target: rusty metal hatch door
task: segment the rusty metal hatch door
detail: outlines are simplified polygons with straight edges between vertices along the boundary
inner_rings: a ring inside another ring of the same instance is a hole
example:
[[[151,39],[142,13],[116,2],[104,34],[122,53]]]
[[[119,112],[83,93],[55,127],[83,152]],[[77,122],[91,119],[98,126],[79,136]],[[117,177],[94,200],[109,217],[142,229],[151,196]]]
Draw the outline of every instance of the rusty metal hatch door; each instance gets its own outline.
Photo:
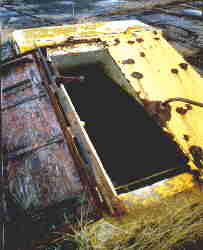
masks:
[[[94,198],[83,184],[72,156],[69,147],[65,141],[63,132],[58,121],[35,60],[31,53],[22,57],[17,64],[11,64],[2,69],[1,83],[2,89],[2,137],[4,157],[5,173],[8,180],[8,189],[10,194],[27,215],[34,216],[37,214],[47,219],[48,214],[52,215],[46,230],[50,231],[54,225],[54,228],[69,223],[66,218],[75,219],[81,216],[81,209],[94,217],[98,217],[98,207],[95,205]],[[11,218],[15,215],[13,206],[8,212]]]

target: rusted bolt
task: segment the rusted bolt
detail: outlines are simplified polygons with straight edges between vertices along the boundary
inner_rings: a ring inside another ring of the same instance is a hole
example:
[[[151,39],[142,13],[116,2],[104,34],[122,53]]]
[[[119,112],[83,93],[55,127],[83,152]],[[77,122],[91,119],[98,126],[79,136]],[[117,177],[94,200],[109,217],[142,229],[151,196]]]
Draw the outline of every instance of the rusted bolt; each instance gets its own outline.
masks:
[[[180,63],[179,65],[182,69],[187,70],[188,66],[188,64],[186,63]]]
[[[189,141],[189,136],[185,134],[184,133],[183,138],[185,141]]]
[[[138,72],[134,72],[130,75],[133,77],[137,79],[140,79],[144,77],[142,73]]]
[[[141,38],[137,38],[136,40],[139,44],[140,43],[145,41]]]
[[[178,69],[174,68],[172,68],[171,71],[171,73],[177,74],[178,73]]]
[[[157,41],[161,39],[158,37],[154,37],[154,40],[158,40]]]
[[[121,41],[117,38],[115,38],[114,41],[115,41],[114,45],[118,45],[120,42]]]
[[[176,112],[180,114],[181,115],[185,115],[186,114],[188,110],[183,108],[184,107],[177,107],[176,110]]]
[[[140,52],[140,55],[141,57],[145,57],[145,53],[144,52]]]
[[[136,62],[134,60],[130,58],[131,59],[124,60],[123,59],[122,64],[134,64]]]
[[[157,35],[158,34],[157,31],[153,31],[153,34]]]
[[[134,44],[135,42],[136,41],[128,40],[128,44]]]

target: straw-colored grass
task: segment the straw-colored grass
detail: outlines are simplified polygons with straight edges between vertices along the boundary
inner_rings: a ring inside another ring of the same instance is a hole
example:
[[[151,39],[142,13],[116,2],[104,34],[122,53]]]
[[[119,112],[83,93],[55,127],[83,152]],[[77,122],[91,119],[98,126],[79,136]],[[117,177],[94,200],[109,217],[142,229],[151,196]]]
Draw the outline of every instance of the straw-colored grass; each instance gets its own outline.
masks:
[[[134,220],[127,224],[119,227],[111,224],[112,228],[115,228],[119,230],[110,230],[108,234],[113,233],[107,240],[103,239],[101,245],[97,239],[99,237],[98,232],[92,227],[87,224],[84,219],[80,220],[74,235],[68,234],[63,235],[64,239],[73,241],[77,243],[78,249],[91,250],[97,249],[116,250],[124,249],[125,250],[165,250],[174,249],[178,250],[185,249],[202,249],[200,248],[195,248],[196,242],[203,238],[203,198],[201,193],[192,198],[179,198],[166,201],[159,206],[155,206],[147,209],[139,216],[135,213]],[[94,245],[90,244],[95,241]],[[188,248],[188,244],[191,246]]]

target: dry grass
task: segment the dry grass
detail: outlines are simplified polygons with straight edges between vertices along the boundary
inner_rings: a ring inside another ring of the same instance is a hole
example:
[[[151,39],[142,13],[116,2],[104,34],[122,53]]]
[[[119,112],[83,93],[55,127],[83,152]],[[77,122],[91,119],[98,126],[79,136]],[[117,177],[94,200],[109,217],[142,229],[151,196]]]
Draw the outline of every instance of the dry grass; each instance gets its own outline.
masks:
[[[97,237],[96,232],[89,230],[88,224],[86,223],[85,219],[81,219],[78,223],[77,229],[74,229],[75,234],[73,235],[67,234],[62,236],[64,239],[73,241],[77,243],[79,249],[90,250],[98,249],[119,250],[123,249],[128,250],[147,250],[192,249],[200,249],[195,247],[196,241],[201,239],[203,236],[203,202],[202,204],[203,197],[198,193],[195,197],[188,199],[184,198],[171,201],[169,200],[160,206],[150,208],[141,216],[135,216],[135,220],[124,227],[120,227],[116,233],[114,232],[108,240],[99,245],[91,246],[91,241]],[[186,247],[190,244],[189,248]]]

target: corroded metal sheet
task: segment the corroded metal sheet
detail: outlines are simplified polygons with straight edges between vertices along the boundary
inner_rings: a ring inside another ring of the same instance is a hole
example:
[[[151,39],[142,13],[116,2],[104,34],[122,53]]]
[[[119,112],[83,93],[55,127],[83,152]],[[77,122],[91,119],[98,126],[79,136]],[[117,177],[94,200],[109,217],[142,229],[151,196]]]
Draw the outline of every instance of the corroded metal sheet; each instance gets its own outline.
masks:
[[[49,101],[47,97],[44,98],[32,100],[8,109],[4,111],[3,122],[3,127],[5,128],[5,132],[3,135],[4,147],[7,152],[11,152],[16,151],[20,149],[32,146],[32,147],[36,147],[42,145],[47,142],[52,138],[63,134],[58,124],[54,113]]]
[[[82,189],[79,177],[67,146],[63,141],[43,147],[33,152],[21,155],[17,158],[9,160],[8,161],[7,169],[9,174],[8,178],[9,184],[9,188],[11,192],[23,207],[25,209],[41,209],[47,207],[51,204],[54,204],[79,193]]]
[[[67,145],[65,142],[63,134],[48,96],[43,85],[42,81],[35,63],[22,63],[10,66],[8,71],[3,73],[1,80],[3,88],[3,112],[2,116],[3,128],[3,135],[2,139],[8,177],[9,189],[11,193],[23,208],[30,211],[39,210],[80,194],[83,189],[79,175],[71,154]],[[28,58],[32,58],[29,54]]]
[[[31,56],[26,56],[22,58],[25,59],[23,58],[28,58],[28,59],[27,62],[19,62],[15,65],[15,70],[13,70],[13,67],[7,67],[2,73],[3,78],[2,79],[2,87],[3,89],[8,88],[12,86],[21,81],[23,81],[29,79],[35,81],[34,78],[39,82],[40,81],[40,77],[38,72],[35,70],[37,69],[35,64],[31,64],[28,60],[31,59]],[[4,81],[4,77],[6,77],[6,81]]]

